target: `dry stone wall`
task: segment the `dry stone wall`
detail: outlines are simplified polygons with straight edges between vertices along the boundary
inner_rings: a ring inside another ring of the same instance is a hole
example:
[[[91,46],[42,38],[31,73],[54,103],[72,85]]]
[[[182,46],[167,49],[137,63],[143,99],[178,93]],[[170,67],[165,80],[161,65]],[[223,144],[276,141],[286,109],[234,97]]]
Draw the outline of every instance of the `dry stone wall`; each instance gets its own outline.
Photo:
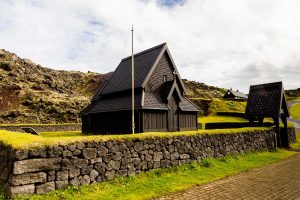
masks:
[[[30,127],[34,129],[38,132],[44,132],[63,131],[81,131],[81,124],[55,124],[51,125],[45,124],[46,125],[40,124],[42,125],[33,124],[35,125],[11,125],[13,126],[7,125],[0,125],[0,130],[4,130],[16,132],[25,132],[20,128],[23,127]]]
[[[120,176],[131,176],[152,169],[182,165],[194,161],[200,161],[207,157],[221,157],[230,154],[234,154],[251,151],[258,151],[265,150],[274,146],[273,130],[260,130],[262,131],[243,132],[235,134],[192,135],[190,136],[178,136],[162,138],[158,137],[140,140],[106,141],[97,142],[93,141],[85,142],[77,142],[66,145],[58,145],[47,147],[41,147],[29,150],[11,150],[1,155],[7,164],[6,176],[1,176],[1,180],[5,185],[6,190],[13,196],[17,194],[39,194],[71,186],[85,185],[98,182],[108,181]]]

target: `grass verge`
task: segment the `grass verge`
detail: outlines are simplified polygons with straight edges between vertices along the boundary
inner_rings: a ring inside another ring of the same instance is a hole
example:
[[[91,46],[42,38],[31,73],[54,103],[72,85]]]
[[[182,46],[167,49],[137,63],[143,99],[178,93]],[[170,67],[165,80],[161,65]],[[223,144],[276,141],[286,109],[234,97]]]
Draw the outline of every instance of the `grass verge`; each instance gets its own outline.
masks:
[[[294,118],[300,121],[300,104],[294,104],[290,109],[290,113],[292,116]]]
[[[58,132],[49,132],[41,133],[42,137],[29,134],[25,133],[12,132],[3,130],[0,130],[0,139],[4,144],[12,146],[14,148],[19,149],[30,148],[40,146],[48,146],[58,144],[67,144],[79,141],[95,141],[120,140],[142,140],[150,138],[165,137],[186,136],[206,134],[228,134],[245,133],[250,131],[269,130],[271,128],[263,127],[249,127],[245,128],[225,129],[204,130],[192,131],[171,132],[171,134],[168,132],[151,132],[132,135],[133,134],[108,135],[85,135],[78,131]]]
[[[32,200],[43,200],[78,199],[82,200],[89,199],[114,200],[116,199],[123,200],[127,200],[131,199],[140,200],[153,198],[170,193],[186,189],[194,186],[198,184],[203,184],[245,171],[287,158],[297,153],[284,150],[279,150],[274,152],[268,152],[250,153],[234,156],[228,156],[218,159],[206,159],[199,163],[194,162],[194,163],[166,169],[158,169],[143,173],[136,176],[118,178],[112,181],[95,184],[87,186],[69,187],[67,189],[54,191],[43,195],[34,195],[30,197],[19,197],[15,199],[19,200],[29,199]]]

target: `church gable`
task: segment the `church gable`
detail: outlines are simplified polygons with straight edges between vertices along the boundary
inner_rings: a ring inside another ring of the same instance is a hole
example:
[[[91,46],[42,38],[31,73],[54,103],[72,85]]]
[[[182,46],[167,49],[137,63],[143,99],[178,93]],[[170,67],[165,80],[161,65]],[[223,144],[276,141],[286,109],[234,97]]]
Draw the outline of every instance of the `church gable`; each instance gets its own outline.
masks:
[[[145,90],[147,92],[161,93],[161,88],[164,83],[168,81],[172,81],[174,79],[173,70],[174,72],[174,67],[173,67],[169,57],[166,52],[165,52],[161,58],[151,76],[146,85]]]

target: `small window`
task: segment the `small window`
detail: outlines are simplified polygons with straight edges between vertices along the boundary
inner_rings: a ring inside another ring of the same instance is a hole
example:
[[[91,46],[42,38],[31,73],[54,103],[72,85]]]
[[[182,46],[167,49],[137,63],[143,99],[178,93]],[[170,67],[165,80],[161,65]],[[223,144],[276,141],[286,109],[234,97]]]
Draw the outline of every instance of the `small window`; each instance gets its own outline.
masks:
[[[163,75],[163,82],[167,82],[167,76],[165,75]]]

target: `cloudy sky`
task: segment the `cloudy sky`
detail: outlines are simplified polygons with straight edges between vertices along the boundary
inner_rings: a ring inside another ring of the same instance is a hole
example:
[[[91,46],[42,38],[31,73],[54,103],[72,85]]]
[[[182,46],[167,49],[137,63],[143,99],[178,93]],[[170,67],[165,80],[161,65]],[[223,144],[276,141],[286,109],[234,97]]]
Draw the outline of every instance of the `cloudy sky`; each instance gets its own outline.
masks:
[[[237,89],[248,93],[249,85],[282,80],[286,89],[300,87],[300,0],[151,0],[0,0],[0,47],[47,67],[58,69],[89,71],[104,73],[114,70],[122,58],[131,54],[131,25],[134,24],[135,30],[135,51],[138,52],[164,42],[168,45],[182,78],[193,80],[216,86]]]

